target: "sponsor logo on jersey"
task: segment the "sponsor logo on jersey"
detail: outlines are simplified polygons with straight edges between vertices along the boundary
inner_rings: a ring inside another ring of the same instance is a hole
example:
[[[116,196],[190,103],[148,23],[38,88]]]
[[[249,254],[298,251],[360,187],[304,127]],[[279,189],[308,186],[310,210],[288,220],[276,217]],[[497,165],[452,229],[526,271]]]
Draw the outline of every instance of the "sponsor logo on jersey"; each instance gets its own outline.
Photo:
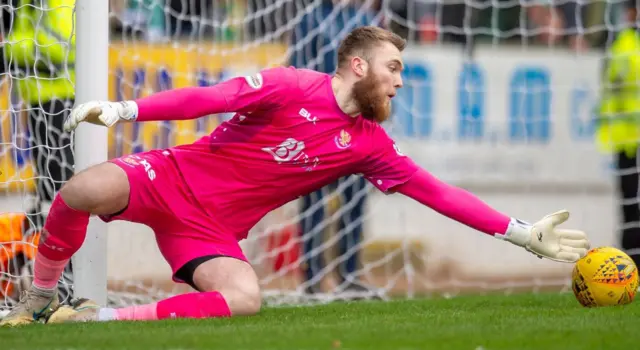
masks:
[[[298,141],[293,138],[288,138],[283,142],[279,145],[275,147],[268,147],[262,148],[262,150],[272,155],[275,160],[279,163],[291,161],[303,151],[305,147],[304,141]]]
[[[303,141],[299,141],[293,138],[288,138],[279,145],[274,147],[266,147],[261,149],[270,154],[278,164],[287,163],[300,166],[302,168],[306,171],[311,171],[315,169],[320,162],[320,158],[310,156],[304,151],[305,147],[305,143]]]
[[[351,136],[347,131],[343,130],[341,130],[339,135],[334,138],[334,139],[336,146],[340,149],[345,149],[351,146],[351,141],[352,137]]]

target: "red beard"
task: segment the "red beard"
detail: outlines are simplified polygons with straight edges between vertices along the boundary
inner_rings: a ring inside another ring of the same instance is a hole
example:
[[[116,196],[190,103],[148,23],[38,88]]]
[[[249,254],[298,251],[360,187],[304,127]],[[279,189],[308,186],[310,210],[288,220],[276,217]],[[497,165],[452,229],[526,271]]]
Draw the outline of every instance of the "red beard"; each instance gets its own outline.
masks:
[[[358,108],[362,116],[366,119],[381,123],[389,119],[391,112],[391,104],[386,95],[381,92],[379,80],[373,73],[370,73],[362,79],[354,84],[352,94]]]

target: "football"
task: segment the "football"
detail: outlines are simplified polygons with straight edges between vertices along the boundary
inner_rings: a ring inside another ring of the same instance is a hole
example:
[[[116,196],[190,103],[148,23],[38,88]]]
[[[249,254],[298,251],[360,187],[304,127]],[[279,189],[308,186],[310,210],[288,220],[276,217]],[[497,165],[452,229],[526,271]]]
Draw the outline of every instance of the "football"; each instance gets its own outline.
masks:
[[[636,265],[630,257],[620,250],[612,247],[601,247],[592,249],[574,265],[572,276],[572,290],[580,304],[586,307],[597,307],[630,304],[634,299],[638,286],[638,273]]]

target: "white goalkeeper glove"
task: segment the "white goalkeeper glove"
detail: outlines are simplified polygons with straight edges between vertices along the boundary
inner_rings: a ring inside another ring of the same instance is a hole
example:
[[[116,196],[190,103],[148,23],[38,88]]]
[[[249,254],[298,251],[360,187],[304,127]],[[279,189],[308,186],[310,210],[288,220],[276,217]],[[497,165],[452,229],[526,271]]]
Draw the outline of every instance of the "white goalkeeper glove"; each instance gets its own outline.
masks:
[[[562,210],[546,216],[532,225],[513,218],[505,235],[495,235],[500,238],[522,247],[541,258],[546,258],[554,261],[571,263],[576,261],[585,256],[590,246],[589,240],[585,232],[578,230],[566,229],[562,229],[555,227],[566,221],[569,217],[569,211]]]
[[[64,124],[65,131],[69,132],[75,129],[81,122],[85,122],[110,127],[122,120],[135,120],[138,113],[138,105],[133,101],[112,102],[106,101],[92,101],[80,104],[74,107]]]

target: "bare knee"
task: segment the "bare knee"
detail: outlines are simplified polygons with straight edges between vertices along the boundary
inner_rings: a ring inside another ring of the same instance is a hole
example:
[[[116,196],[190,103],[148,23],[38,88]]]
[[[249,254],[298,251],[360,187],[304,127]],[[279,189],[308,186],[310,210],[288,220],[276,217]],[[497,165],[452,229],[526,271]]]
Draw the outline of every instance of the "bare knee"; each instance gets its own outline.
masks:
[[[258,278],[250,264],[244,261],[228,257],[220,257],[205,262],[196,268],[193,277],[194,283],[203,291],[217,291],[223,296],[228,306],[232,316],[247,316],[256,314],[260,311],[262,304],[262,298],[259,285]]]
[[[112,214],[121,210],[127,206],[129,195],[129,182],[126,174],[121,168],[114,164],[110,163],[103,163],[91,167],[80,172],[72,177],[60,190],[59,194],[68,206],[74,209],[79,210],[86,211],[96,215],[105,215]]]
[[[262,304],[262,298],[259,287],[257,284],[254,286],[247,286],[243,288],[236,288],[219,291],[224,297],[233,316],[249,316],[257,314],[260,312]]]

